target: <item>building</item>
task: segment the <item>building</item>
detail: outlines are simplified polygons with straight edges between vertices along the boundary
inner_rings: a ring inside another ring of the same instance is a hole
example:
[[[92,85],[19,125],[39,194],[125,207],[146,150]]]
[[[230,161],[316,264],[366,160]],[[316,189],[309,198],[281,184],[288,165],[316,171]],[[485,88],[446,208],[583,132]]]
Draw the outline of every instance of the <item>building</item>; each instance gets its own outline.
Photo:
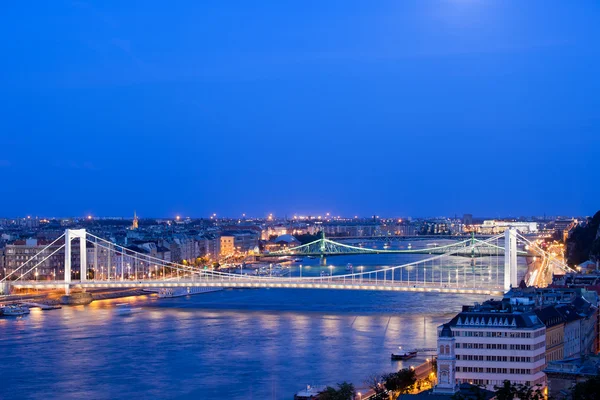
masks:
[[[546,327],[546,350],[545,357],[547,363],[552,361],[561,360],[564,358],[564,344],[565,322],[563,315],[559,312],[555,306],[551,305],[535,311],[536,314],[540,320]]]
[[[295,237],[289,234],[285,234],[278,237],[270,241],[265,244],[265,249],[269,251],[278,251],[300,246],[301,244]]]
[[[456,370],[456,340],[453,332],[449,324],[444,324],[439,328],[437,345],[438,343],[437,372],[437,383],[433,391],[434,393],[441,394],[454,394],[457,390],[457,386],[455,374]]]
[[[37,239],[16,240],[12,243],[6,245],[4,260],[3,275],[9,275],[19,267],[33,258],[36,258],[28,264],[32,267],[39,263],[39,265],[29,272],[31,279],[54,279],[57,275],[62,279],[63,268],[64,264],[64,251],[56,251],[64,244],[64,240],[57,241],[53,246],[49,246],[52,242],[48,240]],[[72,252],[73,258],[72,265],[73,269],[79,269],[79,246],[72,246]],[[21,272],[27,272],[28,268]]]
[[[505,294],[504,301],[515,302],[528,302],[532,304],[538,317],[544,322],[549,330],[547,334],[553,338],[547,338],[547,350],[548,362],[566,358],[585,356],[598,353],[599,349],[599,329],[598,302],[598,294],[595,290],[587,290],[583,287],[558,287],[553,285],[552,287],[544,288],[514,288]],[[554,282],[579,282],[580,275],[573,274],[558,278]],[[562,328],[555,326],[559,315],[562,320]],[[556,342],[562,335],[562,345]],[[596,283],[594,278],[589,282]],[[587,285],[591,289],[595,287]]]
[[[547,377],[549,394],[550,398],[567,398],[573,386],[578,383],[586,381],[591,378],[598,376],[600,372],[600,358],[596,356],[572,359],[568,360],[563,360],[550,362],[545,370]]]
[[[229,256],[238,253],[244,253],[255,250],[258,246],[259,233],[249,230],[238,230],[236,231],[226,231],[221,234],[220,245],[220,252],[221,256]]]
[[[578,225],[578,221],[574,219],[556,219],[554,222],[554,231],[556,236],[561,238],[565,242],[569,235],[569,232],[573,229]]]
[[[221,251],[220,244],[220,239],[219,235],[212,233],[205,233],[207,234],[200,235],[196,238],[199,247],[199,251],[202,257],[204,257],[215,260],[219,257]]]
[[[503,232],[510,228],[515,228],[519,232],[523,234],[536,233],[538,232],[538,227],[537,222],[522,222],[508,221],[488,220],[484,220],[482,225],[479,228],[479,233],[486,234],[498,234]]]
[[[545,362],[546,327],[532,311],[528,310],[528,305],[521,305],[490,301],[481,305],[467,306],[448,323],[438,327],[438,383],[439,390],[448,390],[451,385],[466,383],[480,385],[490,390],[508,380],[515,384],[522,384],[530,386],[540,385],[544,387],[546,383],[544,372]],[[454,373],[450,371],[454,364]],[[454,343],[454,350],[450,349]]]
[[[580,357],[582,353],[582,325],[581,321],[583,318],[572,305],[564,305],[556,308],[562,315],[565,321],[564,336],[564,358],[567,359],[578,357]]]
[[[464,214],[463,217],[462,221],[464,225],[473,225],[473,215],[471,214]]]

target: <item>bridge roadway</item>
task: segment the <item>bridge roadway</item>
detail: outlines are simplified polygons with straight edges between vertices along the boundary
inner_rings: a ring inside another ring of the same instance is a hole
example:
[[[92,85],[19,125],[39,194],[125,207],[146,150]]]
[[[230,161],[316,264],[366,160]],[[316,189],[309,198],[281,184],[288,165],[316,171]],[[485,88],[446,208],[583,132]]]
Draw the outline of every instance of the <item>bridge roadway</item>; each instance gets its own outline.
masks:
[[[340,236],[330,235],[327,237],[331,240],[355,240],[374,241],[389,240],[393,241],[400,240],[436,240],[434,239],[443,240],[464,240],[474,238],[474,239],[485,240],[494,236],[492,235],[389,235],[353,236]]]
[[[69,287],[82,289],[117,288],[161,288],[184,287],[209,287],[232,288],[271,288],[304,289],[361,290],[409,292],[456,294],[499,295],[505,294],[502,287],[494,286],[475,288],[477,287],[454,286],[447,284],[442,286],[438,283],[422,282],[390,281],[367,279],[342,279],[334,277],[332,278],[257,278],[249,279],[241,278],[215,279],[186,279],[167,281],[92,281],[72,281]],[[64,289],[66,281],[17,281],[10,284],[17,289]]]

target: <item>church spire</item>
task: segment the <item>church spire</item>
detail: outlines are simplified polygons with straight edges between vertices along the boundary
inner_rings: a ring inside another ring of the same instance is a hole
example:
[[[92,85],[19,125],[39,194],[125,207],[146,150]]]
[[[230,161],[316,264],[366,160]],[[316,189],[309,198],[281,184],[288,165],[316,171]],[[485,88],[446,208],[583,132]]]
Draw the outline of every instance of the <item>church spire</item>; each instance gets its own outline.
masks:
[[[136,211],[134,209],[134,216],[133,220],[132,229],[138,229],[138,219]]]

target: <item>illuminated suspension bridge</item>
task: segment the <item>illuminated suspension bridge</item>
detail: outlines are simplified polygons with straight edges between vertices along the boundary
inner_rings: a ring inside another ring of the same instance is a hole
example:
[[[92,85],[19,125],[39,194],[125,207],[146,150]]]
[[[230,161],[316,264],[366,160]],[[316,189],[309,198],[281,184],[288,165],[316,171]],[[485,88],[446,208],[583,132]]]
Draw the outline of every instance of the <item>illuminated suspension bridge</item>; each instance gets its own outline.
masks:
[[[31,289],[61,289],[68,295],[72,289],[125,288],[185,288],[196,287],[366,290],[478,294],[501,294],[521,281],[517,275],[517,256],[527,253],[542,258],[538,268],[527,273],[524,278],[529,285],[542,285],[545,277],[556,270],[571,271],[568,267],[512,229],[484,240],[471,239],[450,245],[427,249],[428,258],[401,265],[382,267],[378,269],[334,275],[332,266],[328,275],[312,276],[299,276],[258,276],[210,270],[177,263],[133,250],[82,230],[72,230],[66,229],[65,233],[13,271],[0,281],[0,288],[5,295],[12,290]],[[307,255],[312,254],[338,255],[402,253],[423,254],[417,251],[373,250],[339,244],[324,238],[317,241],[288,250],[287,254]],[[36,269],[59,252],[64,252],[64,273],[62,277],[57,275],[51,280],[37,280]],[[72,243],[79,241],[79,263],[73,267]],[[468,265],[459,258],[468,255],[478,254],[478,265]],[[88,243],[92,249],[91,260],[88,256]]]
[[[258,255],[255,257],[278,257],[283,256],[306,257],[320,257],[322,266],[326,264],[326,257],[334,256],[347,255],[388,254],[418,254],[441,255],[449,254],[456,256],[475,258],[497,256],[500,252],[504,252],[504,248],[500,247],[497,243],[496,239],[502,236],[492,237],[485,240],[479,240],[474,237],[458,242],[446,245],[425,248],[407,249],[393,249],[365,248],[336,242],[326,238],[323,231],[322,237],[312,242],[299,246],[272,252],[264,253]],[[516,249],[516,256],[522,256],[535,255],[527,251]]]

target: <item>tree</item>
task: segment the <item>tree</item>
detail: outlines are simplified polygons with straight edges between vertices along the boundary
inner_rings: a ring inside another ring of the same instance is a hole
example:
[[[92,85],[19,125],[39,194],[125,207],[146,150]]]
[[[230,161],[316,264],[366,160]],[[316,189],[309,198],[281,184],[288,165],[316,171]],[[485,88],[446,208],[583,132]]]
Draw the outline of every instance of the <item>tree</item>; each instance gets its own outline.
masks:
[[[404,393],[416,382],[416,375],[413,369],[406,368],[394,373],[387,374],[382,377],[386,389],[393,392]]]
[[[600,392],[600,375],[595,377],[591,378],[584,382],[581,382],[575,385],[572,391],[572,400],[592,400],[597,399]]]
[[[468,393],[466,395],[460,392],[455,393],[451,398],[451,400],[487,400],[489,396],[486,396],[486,391],[482,387],[478,386],[471,386]]]
[[[513,387],[510,382],[511,381],[505,380],[502,386],[495,386],[494,388],[496,392],[496,400],[513,400],[514,398],[514,394]]]
[[[356,393],[353,383],[344,382],[338,384],[338,389],[329,386],[328,385],[324,391],[320,392],[319,397],[320,400],[354,400]]]
[[[521,400],[544,400],[545,398],[540,388],[540,385],[536,385],[536,387],[533,387],[525,385],[516,385],[516,397]]]
[[[545,398],[538,385],[535,385],[538,387],[531,387],[526,385],[518,384],[511,384],[511,381],[505,380],[502,386],[495,386],[496,394],[496,400],[512,400],[516,398],[520,400],[542,400]]]
[[[375,393],[374,399],[388,399],[387,393],[382,376],[375,374],[368,377],[365,382],[371,390],[372,389]]]
[[[588,219],[586,226],[579,226],[575,228],[566,243],[567,249],[567,260],[569,264],[574,265],[580,264],[591,258],[597,258],[600,254],[597,250],[600,250],[600,245],[596,243],[598,241],[597,237],[600,230],[600,210],[593,217]]]
[[[295,238],[302,244],[306,244],[317,240],[321,238],[321,236],[320,232],[316,233],[317,234],[312,235],[308,233],[307,234],[295,235]]]

